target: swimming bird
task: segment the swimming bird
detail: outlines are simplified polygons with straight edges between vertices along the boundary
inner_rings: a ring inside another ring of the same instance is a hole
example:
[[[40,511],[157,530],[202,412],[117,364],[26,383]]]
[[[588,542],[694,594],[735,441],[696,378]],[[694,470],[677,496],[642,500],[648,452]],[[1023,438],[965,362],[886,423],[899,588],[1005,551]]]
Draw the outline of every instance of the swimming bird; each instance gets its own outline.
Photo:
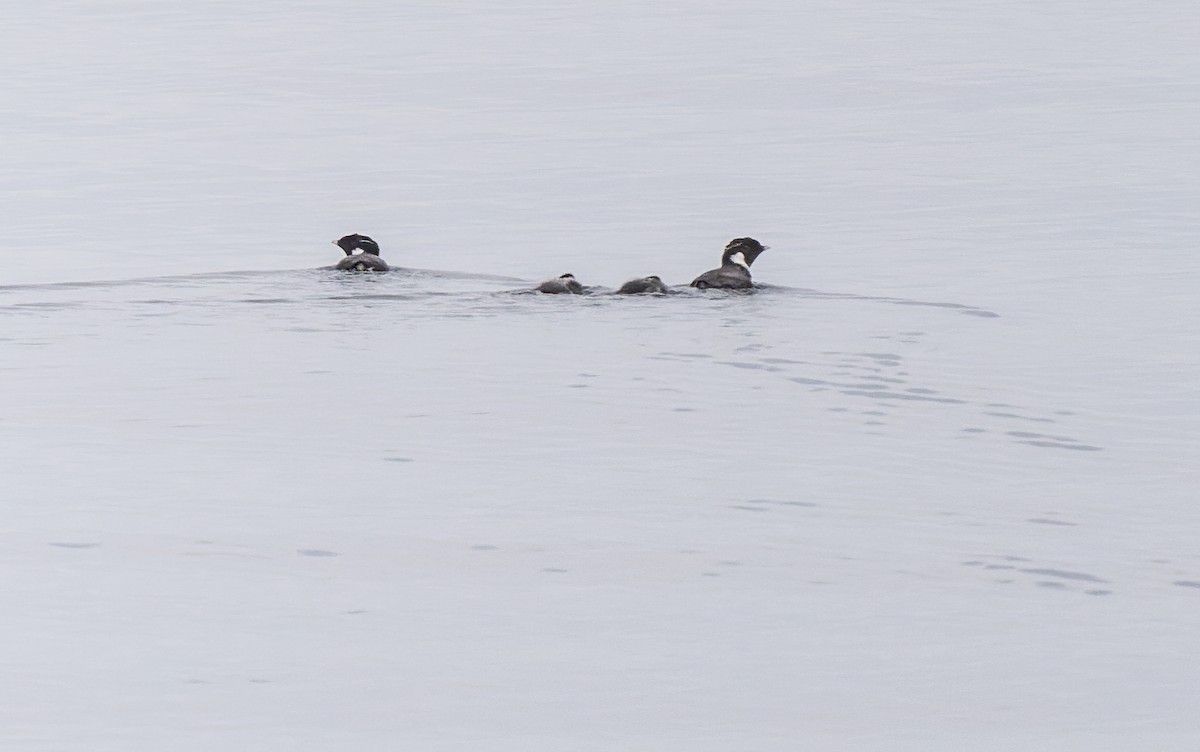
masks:
[[[565,293],[578,294],[583,294],[583,286],[575,278],[573,274],[566,273],[556,278],[550,279],[539,284],[535,289],[540,292],[550,294],[561,294]]]
[[[380,256],[380,248],[377,242],[367,236],[359,234],[349,234],[333,242],[345,252],[346,257],[340,260],[334,268],[341,270],[374,271],[384,272],[389,270],[389,266]],[[357,255],[354,250],[362,250]]]
[[[617,294],[667,293],[667,288],[658,276],[651,275],[646,277],[632,279],[626,282],[617,290]]]
[[[692,281],[691,286],[701,289],[717,288],[722,289],[747,289],[753,287],[750,272],[750,267],[757,257],[768,248],[754,238],[735,238],[726,245],[722,257],[722,265],[719,269],[709,270]]]

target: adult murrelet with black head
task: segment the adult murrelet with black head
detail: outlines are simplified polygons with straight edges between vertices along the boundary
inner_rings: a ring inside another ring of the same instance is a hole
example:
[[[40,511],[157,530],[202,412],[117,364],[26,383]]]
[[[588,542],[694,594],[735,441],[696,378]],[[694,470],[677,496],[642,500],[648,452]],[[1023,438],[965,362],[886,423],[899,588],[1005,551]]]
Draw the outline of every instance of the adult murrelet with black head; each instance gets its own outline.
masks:
[[[573,274],[566,273],[556,278],[544,281],[535,288],[538,292],[549,294],[561,294],[565,293],[576,294],[582,294],[584,290],[582,285],[575,278]]]
[[[346,256],[337,263],[335,268],[339,270],[373,271],[382,272],[388,271],[390,267],[380,256],[380,248],[377,242],[367,236],[355,233],[345,236],[333,242],[345,252]],[[354,253],[358,249],[362,253]]]
[[[651,275],[651,276],[633,279],[626,282],[615,292],[618,294],[632,294],[663,293],[667,293],[667,288],[658,276]]]
[[[702,289],[747,289],[753,287],[750,271],[750,267],[757,257],[768,248],[754,238],[735,238],[726,245],[722,257],[722,264],[720,268],[708,271],[693,280],[690,286]]]

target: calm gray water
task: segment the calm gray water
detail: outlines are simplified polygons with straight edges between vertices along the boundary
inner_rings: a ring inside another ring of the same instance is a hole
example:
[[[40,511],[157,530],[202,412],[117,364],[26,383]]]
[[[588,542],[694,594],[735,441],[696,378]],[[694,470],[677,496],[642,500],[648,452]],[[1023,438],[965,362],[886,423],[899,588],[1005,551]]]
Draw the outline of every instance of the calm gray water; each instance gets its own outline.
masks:
[[[1200,265],[1197,13],[1188,3],[781,3],[409,3],[146,3],[57,2],[2,9],[0,360],[0,744],[18,750],[1195,750],[1199,629]],[[765,241],[754,294],[542,296],[520,292],[565,270],[598,287],[652,272],[677,285],[712,267],[732,236]],[[398,269],[384,276],[333,272],[333,237],[370,233]]]

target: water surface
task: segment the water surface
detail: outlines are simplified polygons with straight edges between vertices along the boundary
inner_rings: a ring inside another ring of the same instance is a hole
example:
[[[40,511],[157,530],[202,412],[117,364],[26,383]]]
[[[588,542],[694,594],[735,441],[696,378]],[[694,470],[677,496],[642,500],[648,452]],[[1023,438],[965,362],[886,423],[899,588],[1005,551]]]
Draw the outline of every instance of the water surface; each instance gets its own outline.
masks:
[[[15,749],[757,749],[1192,749],[1196,737],[1197,477],[1200,431],[1197,221],[1196,49],[1189,6],[1062,2],[1034,5],[764,3],[433,5],[56,3],[3,10],[3,259],[0,287],[1,650],[0,738]],[[714,265],[726,240],[747,234],[766,242],[753,294],[539,296],[525,292],[539,279],[569,271],[599,289],[651,272],[678,286]],[[397,270],[382,276],[333,272],[333,238],[355,230],[373,235]]]

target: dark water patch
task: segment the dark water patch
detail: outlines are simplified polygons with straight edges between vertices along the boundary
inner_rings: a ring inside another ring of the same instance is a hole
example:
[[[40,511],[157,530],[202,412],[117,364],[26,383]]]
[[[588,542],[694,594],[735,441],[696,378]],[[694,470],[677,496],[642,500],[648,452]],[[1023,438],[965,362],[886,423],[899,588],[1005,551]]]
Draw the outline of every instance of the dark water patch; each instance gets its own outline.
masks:
[[[826,410],[830,412],[837,412],[839,413],[844,412],[848,412],[850,408],[842,407],[831,407]]]
[[[1026,520],[1029,523],[1057,526],[1077,526],[1077,523],[1074,523],[1060,520],[1045,518],[1030,518]]]
[[[984,568],[988,570],[1015,570],[1017,566],[1009,564],[985,564]]]
[[[783,370],[779,367],[752,362],[722,361],[713,361],[719,364],[730,366],[741,369],[762,371],[769,372],[777,372]]]
[[[925,388],[909,388],[904,390],[906,392],[916,394],[931,395],[940,393],[936,390]]]
[[[548,573],[566,573],[570,571],[565,568],[547,567],[542,569],[543,572]]]
[[[1019,438],[1027,438],[1044,439],[1063,442],[1075,442],[1073,438],[1063,436],[1049,435],[1034,432],[1020,431],[1007,431],[1007,435]]]
[[[867,410],[859,412],[861,415],[882,417],[888,415],[888,413],[884,411],[876,410]]]
[[[896,384],[901,384],[906,383],[904,379],[874,375],[867,375],[860,377],[864,380],[876,381],[880,382]]]
[[[749,499],[743,503],[754,505],[771,505],[780,506],[803,507],[819,507],[819,504],[813,502],[794,500],[760,499]]]
[[[892,367],[900,366],[902,362],[901,356],[888,353],[856,353],[856,355],[871,359],[877,366]]]
[[[994,566],[982,559],[996,559],[1007,562],[1023,563],[1027,563],[1031,560],[1025,557],[1002,555],[984,555],[979,559],[974,559],[962,562],[961,566],[981,567],[990,569]],[[946,513],[950,516],[956,516],[957,513]],[[1023,569],[1019,571],[1027,572],[1034,571]]]
[[[343,615],[359,615],[364,614],[369,612],[365,609],[355,609],[353,610],[348,610],[340,612]]]
[[[1179,580],[1172,583],[1175,586],[1191,588],[1200,589],[1200,581]]]
[[[384,457],[383,460],[388,462],[399,463],[411,463],[415,461],[414,459],[407,457]]]
[[[783,358],[771,357],[773,358],[761,358],[760,361],[764,363],[776,365],[811,365],[810,361],[805,361]]]
[[[828,386],[833,385],[835,383],[824,380],[801,377],[791,377],[790,380],[796,383],[808,385],[817,385]]]
[[[713,359],[712,355],[701,353],[686,353],[666,352],[662,352],[658,355],[672,358],[693,359]]]
[[[1064,583],[1053,581],[1037,581],[1036,586],[1042,588],[1060,590],[1064,590],[1068,588]]]
[[[1066,449],[1078,451],[1102,451],[1101,447],[1079,443],[1078,441],[1070,437],[1050,435],[1024,431],[1010,431],[1006,434],[1017,439],[1017,443],[1021,443],[1040,447]]]
[[[1012,413],[1004,412],[985,411],[983,414],[995,417],[1023,420],[1032,422],[1047,423],[1055,423],[1056,421],[1050,418],[1029,416],[1024,416]]]
[[[819,386],[825,388],[831,387],[864,390],[879,390],[878,384],[868,384],[848,382],[838,382],[821,379],[816,379],[805,377],[788,377],[790,381],[801,384],[815,386]],[[848,376],[851,374],[842,374]],[[885,392],[891,394],[891,392]]]
[[[874,399],[889,400],[918,401],[948,404],[966,404],[965,400],[950,398],[935,397],[907,394],[877,390],[867,391],[856,389],[840,390],[842,394],[849,396],[860,396]]]
[[[16,303],[0,307],[0,311],[10,311],[16,313],[24,311],[34,312],[47,311],[51,311],[55,312],[69,310],[82,307],[86,304],[82,302],[50,303],[51,302],[32,302],[30,303]]]
[[[1051,441],[1031,440],[1022,440],[1015,442],[1045,448],[1050,448],[1065,449],[1077,451],[1102,451],[1103,447],[1081,444],[1070,444]]]
[[[676,407],[671,409],[674,412],[678,412],[682,413],[689,412],[694,412],[695,410],[694,408],[684,407]]]
[[[876,366],[860,365],[852,363],[839,363],[847,370],[837,375],[848,375],[852,371],[857,371],[875,374],[882,373],[885,369]]]
[[[1091,589],[1083,591],[1086,595],[1095,596],[1104,596],[1112,594],[1113,591],[1109,590],[1097,589]]]
[[[1069,580],[1090,582],[1103,584],[1107,584],[1108,581],[1090,574],[1079,572],[1046,568],[1026,568],[1019,570],[1024,573],[1052,577]]]
[[[70,549],[90,549],[99,547],[101,544],[97,542],[52,542],[48,544],[55,547]]]
[[[972,427],[968,427],[961,430],[965,433],[976,434],[986,433],[987,429]]]
[[[492,551],[500,549],[498,546],[489,544],[476,544],[469,547],[473,550],[478,551]]]
[[[336,557],[341,555],[337,552],[320,549],[298,549],[297,553],[302,556],[311,557]]]

